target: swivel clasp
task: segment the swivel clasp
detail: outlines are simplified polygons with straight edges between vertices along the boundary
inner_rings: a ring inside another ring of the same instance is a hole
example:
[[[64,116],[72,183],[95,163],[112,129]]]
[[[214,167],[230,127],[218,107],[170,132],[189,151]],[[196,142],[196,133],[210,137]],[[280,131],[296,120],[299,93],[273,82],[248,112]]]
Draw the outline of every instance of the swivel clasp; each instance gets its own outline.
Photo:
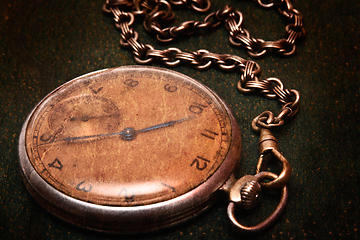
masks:
[[[279,152],[278,145],[276,139],[273,135],[269,129],[262,128],[260,133],[259,144],[259,148],[260,156],[258,160],[257,168],[256,173],[259,173],[267,170],[268,162],[274,159],[278,160],[282,164],[282,168],[281,172],[278,177],[271,181],[267,182],[262,182],[261,184],[263,188],[270,191],[273,190],[280,189],[286,185],[290,177],[291,173],[291,167],[289,163],[285,157]]]
[[[268,128],[260,128],[260,132],[259,147],[260,155],[257,166],[256,175],[247,175],[235,181],[230,188],[229,193],[230,202],[227,210],[228,216],[233,225],[239,229],[240,231],[253,233],[262,231],[269,226],[280,216],[284,209],[285,209],[288,197],[288,190],[287,185],[291,172],[291,168],[289,163],[278,150],[278,145],[276,139]],[[264,221],[254,226],[244,226],[235,218],[235,208],[247,210],[251,209],[259,202],[262,191],[273,191],[275,190],[281,190],[280,202],[274,212]],[[278,175],[274,173],[267,171],[268,162],[274,159],[279,160],[282,165],[281,173]]]

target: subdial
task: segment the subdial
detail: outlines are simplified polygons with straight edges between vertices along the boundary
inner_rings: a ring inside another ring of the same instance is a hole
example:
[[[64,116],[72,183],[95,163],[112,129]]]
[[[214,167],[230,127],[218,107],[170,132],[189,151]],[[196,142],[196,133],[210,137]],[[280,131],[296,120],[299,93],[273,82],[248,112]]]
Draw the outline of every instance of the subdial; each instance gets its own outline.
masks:
[[[84,135],[91,135],[111,133],[117,130],[120,122],[120,114],[118,108],[112,102],[107,99],[90,95],[86,95],[82,96],[79,96],[65,100],[56,105],[53,110],[51,115],[49,117],[49,126],[55,136],[56,139],[63,138],[69,138]]]

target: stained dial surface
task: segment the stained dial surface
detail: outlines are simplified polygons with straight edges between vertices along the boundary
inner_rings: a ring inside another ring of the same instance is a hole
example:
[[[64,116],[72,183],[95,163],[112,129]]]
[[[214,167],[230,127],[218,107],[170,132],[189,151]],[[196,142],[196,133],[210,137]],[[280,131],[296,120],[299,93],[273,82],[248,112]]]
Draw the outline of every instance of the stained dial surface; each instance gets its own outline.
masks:
[[[106,70],[84,76],[66,83],[46,97],[37,107],[29,122],[26,131],[26,149],[31,163],[39,175],[57,190],[77,199],[102,205],[131,206],[149,204],[171,199],[192,190],[208,179],[221,165],[231,146],[231,122],[222,104],[206,87],[183,75],[170,71],[153,68],[143,68],[129,67]]]

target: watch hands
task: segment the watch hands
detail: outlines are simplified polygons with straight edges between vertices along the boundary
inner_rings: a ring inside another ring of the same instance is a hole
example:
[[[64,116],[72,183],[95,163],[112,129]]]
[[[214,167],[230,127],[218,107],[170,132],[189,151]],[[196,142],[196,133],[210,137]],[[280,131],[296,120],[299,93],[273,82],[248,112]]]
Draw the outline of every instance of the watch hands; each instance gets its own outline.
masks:
[[[53,142],[66,141],[68,142],[78,140],[101,137],[106,137],[110,136],[119,135],[125,140],[133,140],[137,135],[137,133],[146,132],[162,128],[169,127],[177,123],[185,121],[194,118],[194,116],[189,116],[191,117],[188,117],[173,121],[170,121],[145,128],[138,130],[133,129],[135,128],[129,127],[128,127],[119,132],[113,133],[103,134],[93,135],[74,137],[70,137],[58,140],[53,141]]]
[[[160,124],[145,128],[144,129],[136,130],[130,127],[131,128],[126,128],[122,131],[116,134],[122,135],[120,136],[125,140],[132,140],[136,137],[137,133],[150,131],[162,128],[171,126],[175,124],[176,123],[184,121],[194,117],[195,116],[191,116],[189,117],[173,121],[170,121]]]

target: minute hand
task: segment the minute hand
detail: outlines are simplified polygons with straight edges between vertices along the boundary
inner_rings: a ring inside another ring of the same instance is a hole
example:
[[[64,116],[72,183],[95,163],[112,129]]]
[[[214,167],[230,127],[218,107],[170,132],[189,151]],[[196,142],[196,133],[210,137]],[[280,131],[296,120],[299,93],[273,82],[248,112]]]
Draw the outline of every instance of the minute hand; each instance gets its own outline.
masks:
[[[176,123],[181,122],[187,120],[191,118],[193,118],[193,116],[192,116],[190,117],[189,117],[173,121],[171,121],[160,124],[153,126],[138,130],[135,132],[143,132],[155,130],[161,128],[168,127],[174,125]]]

